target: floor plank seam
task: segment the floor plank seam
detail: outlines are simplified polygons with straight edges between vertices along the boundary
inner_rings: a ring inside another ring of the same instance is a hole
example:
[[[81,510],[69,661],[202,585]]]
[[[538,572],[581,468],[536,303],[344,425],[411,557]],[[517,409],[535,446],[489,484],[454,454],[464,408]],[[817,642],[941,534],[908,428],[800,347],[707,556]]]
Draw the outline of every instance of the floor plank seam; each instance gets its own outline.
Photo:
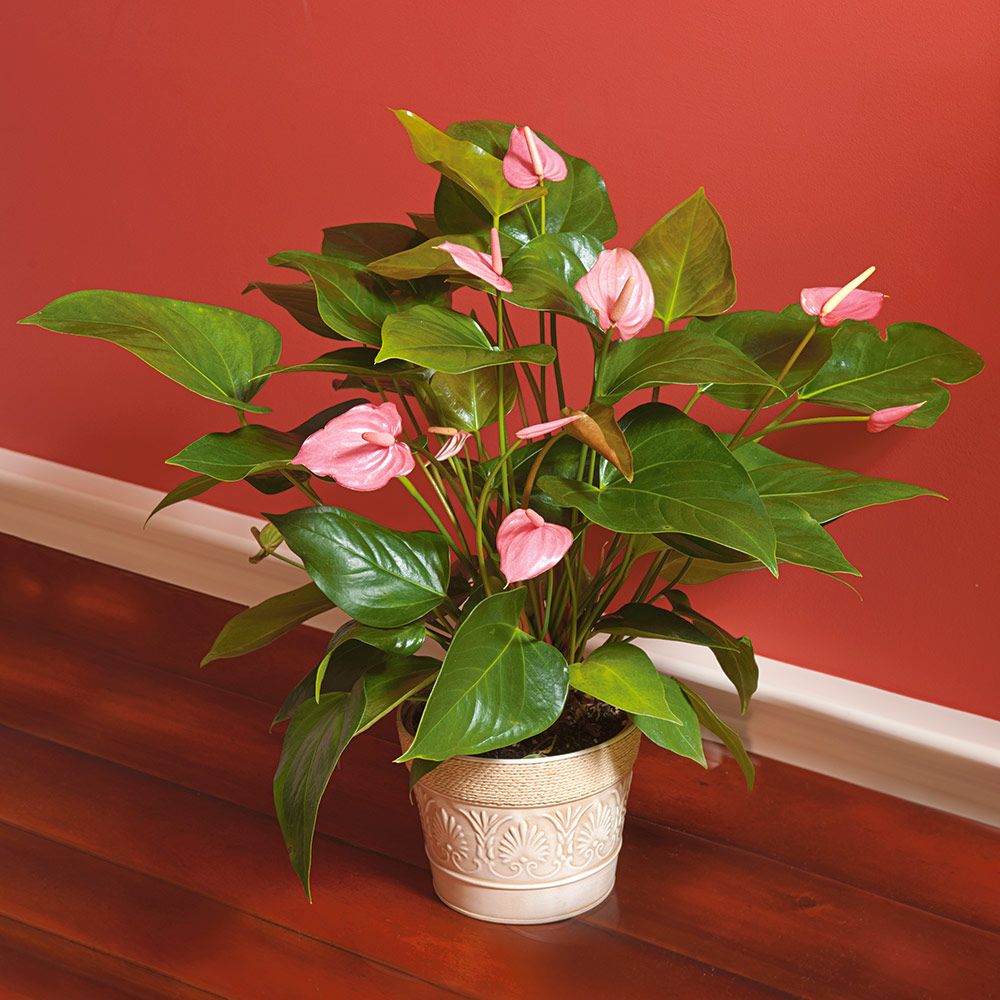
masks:
[[[484,1000],[472,994],[463,993],[424,978],[383,960],[377,959],[284,924],[202,891],[122,862],[113,858],[106,857],[61,839],[26,828],[19,824],[0,818],[1,826],[75,852],[98,861],[169,886],[177,888],[278,929],[296,935],[377,966],[467,1000]],[[74,942],[98,952],[103,951],[81,942]],[[113,958],[130,961],[122,956],[107,953]],[[15,917],[10,917],[15,921],[24,923]],[[162,973],[167,978],[176,978]]]

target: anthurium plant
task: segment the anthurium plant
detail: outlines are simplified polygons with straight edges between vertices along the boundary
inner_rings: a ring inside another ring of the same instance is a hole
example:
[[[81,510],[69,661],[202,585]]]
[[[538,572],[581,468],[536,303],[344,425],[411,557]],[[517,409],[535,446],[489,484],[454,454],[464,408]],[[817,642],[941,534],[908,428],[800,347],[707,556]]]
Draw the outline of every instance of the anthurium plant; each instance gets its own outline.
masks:
[[[274,786],[276,808],[294,867],[308,891],[312,840],[320,798],[350,741],[406,701],[419,703],[412,743],[398,760],[411,762],[411,782],[454,755],[558,754],[590,745],[632,721],[653,743],[705,766],[702,726],[731,749],[751,785],[754,768],[738,737],[691,688],[659,671],[636,639],[662,638],[709,648],[746,709],[758,682],[753,645],[696,610],[690,587],[727,574],[797,565],[830,575],[857,574],[825,526],[853,510],[932,494],[925,488],[787,457],[763,443],[775,432],[853,422],[869,432],[933,426],[949,404],[948,388],[980,372],[981,357],[940,330],[915,321],[877,325],[886,296],[865,286],[874,267],[847,283],[803,288],[781,311],[734,311],[736,288],[724,223],[701,189],[657,219],[631,248],[613,245],[618,228],[604,182],[593,166],[528,128],[494,121],[462,121],[442,131],[409,111],[397,112],[417,159],[441,174],[432,212],[411,215],[412,224],[360,223],[326,228],[320,252],[278,252],[268,263],[301,273],[299,282],[250,284],[327,344],[314,362],[280,365],[281,336],[271,323],[230,309],[119,291],[83,290],[58,298],[22,323],[115,342],[187,389],[235,410],[235,428],[217,427],[167,460],[194,474],[166,495],[157,510],[237,480],[266,496],[297,489],[306,501],[298,510],[269,516],[250,562],[279,558],[303,570],[302,586],[243,611],[225,625],[204,662],[244,654],[334,607],[346,617],[319,664],[312,664],[275,716],[287,726]],[[331,406],[290,429],[257,400],[270,378],[335,376]],[[426,517],[427,530],[402,531],[357,512],[395,479]],[[695,415],[702,396],[739,413],[734,433],[718,431]],[[585,391],[573,392],[563,374],[568,356],[589,366],[594,374]],[[681,407],[659,400],[662,387],[691,388]]]

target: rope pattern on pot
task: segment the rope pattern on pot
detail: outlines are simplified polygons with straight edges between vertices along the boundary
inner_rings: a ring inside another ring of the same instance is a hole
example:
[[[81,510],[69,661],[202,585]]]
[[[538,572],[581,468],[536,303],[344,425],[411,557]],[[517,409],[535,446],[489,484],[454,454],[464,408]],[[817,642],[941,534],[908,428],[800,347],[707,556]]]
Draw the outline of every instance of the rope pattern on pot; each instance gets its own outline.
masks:
[[[581,752],[526,761],[510,761],[477,757],[456,757],[442,763],[420,780],[419,785],[428,791],[450,796],[469,804],[498,807],[525,807],[558,805],[600,792],[625,778],[634,766],[642,734],[633,724],[607,742]],[[397,726],[401,747],[405,751],[414,740],[397,713]]]

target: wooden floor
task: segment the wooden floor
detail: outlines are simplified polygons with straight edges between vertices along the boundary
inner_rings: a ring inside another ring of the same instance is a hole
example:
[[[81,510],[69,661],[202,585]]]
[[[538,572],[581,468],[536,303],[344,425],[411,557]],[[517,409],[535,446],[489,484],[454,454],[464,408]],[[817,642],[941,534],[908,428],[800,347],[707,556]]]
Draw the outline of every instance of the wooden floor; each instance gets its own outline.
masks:
[[[586,916],[555,925],[519,928],[484,924],[456,915],[433,899],[417,821],[387,727],[367,734],[348,750],[321,816],[314,865],[314,905],[308,905],[288,864],[272,810],[270,780],[281,740],[267,726],[286,689],[316,662],[324,637],[304,628],[261,654],[200,669],[197,662],[233,608],[224,602],[0,535],[0,589],[5,638],[0,655],[0,995],[58,1000],[90,997],[401,998],[455,995],[488,998],[756,998],[761,997],[1000,998],[1000,831],[767,760],[759,761],[759,789],[750,797],[728,757],[708,772],[647,745],[639,756],[615,895]]]

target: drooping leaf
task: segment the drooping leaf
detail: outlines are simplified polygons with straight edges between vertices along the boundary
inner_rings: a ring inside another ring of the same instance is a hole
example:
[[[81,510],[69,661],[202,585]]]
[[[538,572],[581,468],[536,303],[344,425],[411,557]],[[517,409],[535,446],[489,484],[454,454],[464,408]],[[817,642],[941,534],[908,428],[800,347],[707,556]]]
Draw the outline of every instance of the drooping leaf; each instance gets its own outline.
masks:
[[[704,337],[731,344],[773,379],[777,378],[792,355],[815,322],[815,317],[808,316],[797,304],[777,313],[762,311],[735,312],[709,319],[692,319],[685,328],[686,333],[694,337]],[[828,328],[817,326],[812,336],[768,402],[769,406],[782,401],[819,371],[830,356],[833,336],[840,327]],[[708,395],[725,405],[738,409],[752,409],[768,387],[750,382],[722,384],[719,379],[704,379],[715,383],[707,391]]]
[[[411,227],[393,223],[376,222],[372,223],[357,223],[325,228],[323,232],[322,254],[366,265],[378,259],[407,250],[421,242],[421,234]]]
[[[317,303],[316,292],[311,282],[293,283],[257,281],[248,284],[243,291],[243,295],[255,290],[261,292],[267,299],[285,310],[297,322],[306,329],[321,336],[336,338],[337,334],[328,327],[321,317]]]
[[[471,316],[428,305],[418,305],[389,317],[382,328],[382,345],[376,360],[401,359],[432,369],[452,374],[460,374],[480,368],[524,362],[546,365],[551,363],[556,354],[549,344],[536,344],[500,351],[492,343],[480,325]]]
[[[518,626],[526,595],[523,587],[484,598],[462,621],[450,645],[423,712],[412,745],[398,760],[420,758],[443,760],[456,755],[482,753],[537,734],[552,725],[561,712],[567,694],[568,667],[557,649],[526,634]]]
[[[685,697],[677,681],[661,674],[659,678],[667,703],[678,721],[667,721],[654,717],[632,714],[632,719],[641,732],[656,744],[677,754],[692,759],[707,768],[698,718],[691,704]]]
[[[609,462],[630,482],[633,478],[633,457],[625,436],[617,422],[612,407],[593,402],[584,412],[565,407],[562,413],[566,416],[576,413],[581,415],[578,419],[566,427],[566,432],[572,437],[582,442]]]
[[[226,624],[201,662],[202,667],[215,660],[240,656],[265,646],[292,629],[331,608],[332,604],[312,582],[292,591],[274,596],[237,614]]]
[[[332,637],[326,653],[317,668],[315,682],[315,697],[319,698],[330,663],[336,653],[345,643],[358,642],[396,656],[408,656],[420,649],[426,638],[426,628],[422,622],[417,622],[391,629],[380,629],[367,626],[355,621],[350,621],[342,625]]]
[[[569,664],[569,682],[572,687],[631,714],[644,715],[676,724],[680,721],[667,702],[656,668],[645,651],[627,643],[615,643],[602,646],[592,651],[584,662]]]
[[[518,391],[517,378],[512,368],[506,366],[479,369],[459,374],[435,372],[425,381],[414,381],[414,389],[428,415],[436,424],[468,431],[476,431],[497,421],[499,410],[499,389],[502,376],[504,392],[504,410],[509,413],[516,403]]]
[[[746,780],[748,791],[753,789],[755,773],[754,765],[737,733],[721,720],[706,702],[693,690],[681,683],[680,687],[696,714],[701,725],[717,736],[734,756]]]
[[[118,344],[173,381],[202,396],[247,411],[265,413],[270,409],[249,402],[265,382],[255,377],[279,360],[281,337],[272,325],[255,317],[227,308],[118,291],[88,290],[69,294],[55,300],[38,312],[19,321],[54,331],[99,339]]]
[[[203,436],[166,461],[166,464],[176,465],[209,476],[218,481],[232,482],[242,480],[249,475],[287,466],[297,453],[301,442],[291,433],[273,430],[257,423],[228,432],[216,432]]]
[[[197,475],[179,484],[167,493],[159,502],[146,519],[146,524],[158,512],[177,503],[199,496],[218,484],[218,480],[206,475]]]
[[[648,337],[640,337],[614,344],[609,351],[598,397],[602,402],[612,403],[641,388],[670,384],[698,384],[713,383],[757,386],[757,395],[775,384],[772,377],[730,343],[706,333],[694,334],[687,331],[670,331]]]
[[[800,389],[799,397],[809,402],[867,413],[888,407],[923,402],[927,403],[903,420],[899,425],[921,428],[931,427],[948,406],[950,396],[943,384],[960,384],[982,371],[983,361],[979,354],[936,328],[918,323],[898,323],[888,327],[882,341],[875,327],[868,323],[844,322],[838,329],[830,358],[819,372]]]
[[[623,606],[616,611],[601,618],[593,628],[596,633],[665,639],[705,646],[731,647],[732,640],[723,636],[707,634],[676,613],[654,605],[631,603]]]
[[[493,215],[503,215],[541,196],[539,188],[524,190],[515,188],[508,184],[503,176],[501,160],[471,142],[455,138],[441,131],[410,111],[396,109],[395,115],[407,131],[417,158],[429,165],[470,193]]]
[[[706,196],[703,187],[674,208],[650,228],[632,248],[650,277],[656,300],[655,314],[667,325],[680,317],[713,315],[725,312],[736,302],[736,285],[732,270],[731,253],[724,225],[718,213]]]
[[[571,232],[587,235],[603,243],[612,239],[617,231],[617,225],[603,179],[589,163],[566,153],[546,136],[536,133],[546,143],[562,155],[567,165],[567,178],[561,182],[546,182],[546,233]],[[443,179],[439,186],[435,202],[435,219],[448,230],[488,231],[492,220],[476,200],[450,181]],[[507,151],[513,124],[498,121],[477,120],[454,123],[445,130],[450,136],[469,141],[501,160]],[[524,244],[540,233],[540,215],[537,206],[523,206],[500,219],[500,232]]]
[[[388,528],[360,515],[335,507],[314,507],[277,515],[266,515],[281,531],[289,548],[299,556],[316,584],[334,603],[360,622],[377,628],[389,628],[407,624],[421,617],[440,603],[446,595],[449,577],[448,545],[440,535],[428,531],[403,532]]]
[[[775,535],[762,502],[747,474],[710,428],[700,424],[666,404],[649,403],[628,412],[620,422],[634,457],[634,477],[631,483],[607,461],[601,463],[599,486],[551,476],[540,477],[539,484],[557,503],[580,510],[590,520],[613,531],[633,533],[681,532],[727,545],[754,556],[776,571]]]
[[[285,251],[272,256],[267,262],[271,265],[296,269],[308,275],[314,287],[318,312],[324,323],[335,335],[375,346],[380,345],[380,330],[385,318],[396,311],[397,307],[386,289],[382,287],[377,277],[368,273],[359,265],[340,259],[302,251]],[[326,337],[330,334],[317,331]]]
[[[372,347],[348,347],[326,353],[312,361],[286,366],[277,366],[269,371],[267,375],[307,372],[353,375],[368,379],[385,380],[404,379],[423,374],[423,368],[406,362],[391,360],[382,362],[376,365],[375,359],[378,352]]]
[[[563,232],[538,236],[512,254],[505,263],[504,276],[510,280],[513,288],[505,297],[514,305],[538,311],[555,312],[597,327],[596,314],[575,289],[575,284],[593,265],[602,248],[601,243],[595,238],[577,233]]]
[[[364,688],[365,708],[358,727],[358,733],[365,731],[398,706],[429,685],[441,666],[439,661],[430,657],[386,655],[383,661],[370,668],[356,684]]]

